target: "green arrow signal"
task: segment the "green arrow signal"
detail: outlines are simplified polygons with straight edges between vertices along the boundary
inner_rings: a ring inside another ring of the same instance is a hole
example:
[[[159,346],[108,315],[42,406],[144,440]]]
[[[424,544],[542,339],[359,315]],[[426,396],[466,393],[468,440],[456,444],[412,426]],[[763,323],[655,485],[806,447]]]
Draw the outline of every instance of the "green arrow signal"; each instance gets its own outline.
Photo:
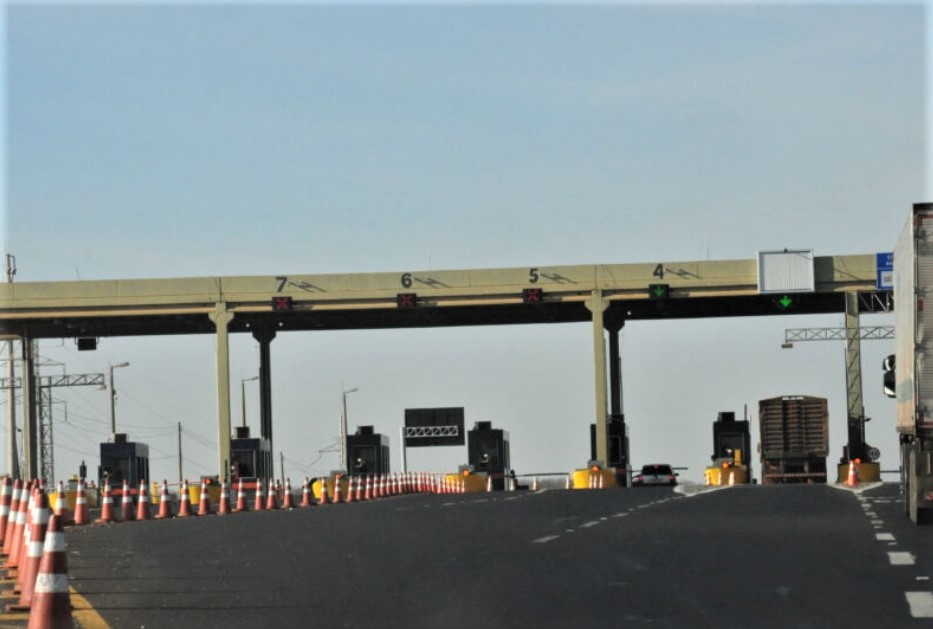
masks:
[[[778,302],[782,308],[786,309],[794,302],[788,295],[784,295]]]
[[[666,292],[666,288],[660,285],[656,285],[654,288],[654,292],[655,296],[659,297],[663,296]]]

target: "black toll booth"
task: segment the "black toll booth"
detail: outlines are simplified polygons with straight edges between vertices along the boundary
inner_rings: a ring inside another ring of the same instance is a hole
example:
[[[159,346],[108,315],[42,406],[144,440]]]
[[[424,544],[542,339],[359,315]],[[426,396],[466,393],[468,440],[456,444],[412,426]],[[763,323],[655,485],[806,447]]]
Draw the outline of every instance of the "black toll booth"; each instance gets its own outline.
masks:
[[[113,442],[100,443],[100,459],[101,463],[98,469],[98,479],[99,487],[103,488],[105,480],[109,480],[111,488],[122,491],[122,485],[125,479],[132,491],[138,490],[140,482],[150,482],[149,469],[149,453],[147,444],[128,441],[126,433],[116,433]]]
[[[750,422],[746,420],[736,421],[734,412],[719,412],[717,419],[713,425],[714,452],[711,458],[714,462],[721,458],[733,458],[736,450],[740,450],[743,464],[750,468],[750,441]]]
[[[262,438],[250,438],[249,426],[238,426],[236,430],[236,438],[232,439],[230,443],[231,462],[230,466],[231,482],[236,482],[240,479],[249,480],[257,478],[269,479],[273,477],[273,463],[271,451],[271,445],[268,439]]]
[[[629,440],[627,434],[627,429],[623,414],[612,414],[607,424],[607,442],[609,459],[606,463],[608,467],[614,470],[618,486],[623,487],[628,485],[629,449]],[[590,460],[597,460],[596,451],[596,424],[590,424],[590,439],[591,451]]]
[[[374,432],[373,426],[358,426],[355,435],[347,435],[346,440],[347,463],[349,467],[348,474],[388,474],[390,470],[390,458],[389,441],[387,436]]]
[[[502,491],[505,487],[504,475],[510,471],[510,459],[509,436],[505,430],[492,428],[491,422],[484,421],[474,423],[474,428],[467,433],[468,455],[468,462],[474,471],[488,474],[492,479],[492,489]]]

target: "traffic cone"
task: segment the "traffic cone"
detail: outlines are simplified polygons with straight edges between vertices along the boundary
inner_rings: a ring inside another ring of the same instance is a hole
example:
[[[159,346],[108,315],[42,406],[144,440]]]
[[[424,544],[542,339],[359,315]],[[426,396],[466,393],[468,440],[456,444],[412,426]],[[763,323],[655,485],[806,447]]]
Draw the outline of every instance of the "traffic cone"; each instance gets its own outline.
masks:
[[[150,500],[146,482],[143,478],[140,483],[137,505],[136,521],[145,521],[151,518],[149,506]]]
[[[3,553],[9,555],[11,548],[13,534],[22,493],[22,484],[20,479],[15,479],[11,495],[10,510],[4,533]]]
[[[321,494],[319,504],[324,505],[329,504],[328,495],[327,478],[323,476],[320,481],[321,483]]]
[[[264,495],[262,479],[257,477],[256,482],[256,491],[254,499],[254,511],[262,511],[264,508]]]
[[[123,482],[121,508],[121,519],[126,522],[133,521],[135,513],[135,509],[132,496],[130,492],[128,481],[124,480]]]
[[[18,567],[19,559],[22,553],[24,537],[24,531],[27,519],[27,515],[32,506],[32,491],[31,486],[24,487],[21,493],[20,506],[16,515],[16,521],[13,532],[12,545],[5,566],[8,568],[14,568]]]
[[[82,525],[86,524],[90,521],[86,490],[83,478],[78,480],[74,519],[75,525]]]
[[[58,490],[56,498],[56,506],[54,510],[55,515],[57,515],[62,524],[69,524],[71,521],[68,509],[67,499],[67,495],[65,490],[63,481],[59,481]]]
[[[290,484],[290,479],[286,478],[285,483],[282,504],[282,509],[292,509],[294,508],[292,492],[292,488]]]
[[[189,487],[187,479],[184,479],[180,489],[178,517],[189,517],[193,515],[191,509]]]
[[[356,486],[356,495],[355,497],[356,501],[362,501],[363,497],[363,491],[364,479],[362,476],[358,476]]]
[[[302,508],[306,508],[312,506],[310,490],[309,486],[310,482],[306,476],[302,488],[302,500],[300,505]]]
[[[848,474],[847,479],[845,484],[850,487],[854,487],[858,485],[859,480],[858,473],[855,460],[850,460]]]
[[[274,480],[270,479],[268,485],[268,490],[266,503],[265,508],[268,510],[278,510],[278,505],[277,496],[274,484]]]
[[[569,473],[566,477],[565,484],[565,489],[569,491],[572,487],[571,479],[571,475]]]
[[[354,489],[354,477],[351,475],[348,479],[348,485],[347,496],[345,502],[350,503],[354,502],[355,498]]]
[[[94,524],[105,524],[115,522],[115,517],[113,505],[113,499],[109,482],[109,478],[104,481],[103,496],[101,504],[101,517],[94,521]]]
[[[208,490],[209,487],[207,479],[202,479],[199,503],[199,508],[197,514],[199,516],[204,516],[211,515],[210,498]]]
[[[74,625],[72,618],[68,581],[67,558],[65,550],[65,542],[62,526],[57,516],[53,515],[49,520],[34,590],[31,610],[27,629],[73,629]]]
[[[243,479],[241,478],[238,483],[238,489],[236,506],[234,510],[236,512],[244,512],[248,511],[248,506]]]
[[[372,476],[368,474],[365,478],[365,487],[363,495],[363,500],[368,501],[372,499]]]
[[[166,519],[172,517],[172,512],[170,499],[167,484],[167,480],[163,479],[162,488],[160,496],[159,511],[155,517],[155,519]]]
[[[337,474],[334,478],[335,478],[335,485],[333,498],[332,500],[333,504],[337,504],[341,503],[341,486],[340,488],[341,475]]]
[[[598,477],[598,489],[604,489],[604,476],[601,471]]]
[[[488,493],[493,491],[493,483],[491,475],[487,475],[486,490],[487,494]]]
[[[48,498],[45,492],[39,491],[37,495],[37,501],[33,511],[32,520],[29,530],[29,540],[26,546],[25,555],[20,563],[19,573],[21,590],[18,605],[7,607],[8,611],[13,610],[19,611],[28,610],[32,603],[39,567],[43,553],[43,545],[50,516],[50,512]]]
[[[226,481],[221,481],[221,490],[220,501],[217,513],[219,515],[226,515],[231,513],[231,503],[228,485]]]
[[[5,532],[9,518],[12,497],[13,485],[11,478],[6,475],[3,479],[2,487],[0,487],[0,544],[2,544],[5,538]]]
[[[532,482],[531,491],[538,491],[538,480],[537,476],[534,476]]]

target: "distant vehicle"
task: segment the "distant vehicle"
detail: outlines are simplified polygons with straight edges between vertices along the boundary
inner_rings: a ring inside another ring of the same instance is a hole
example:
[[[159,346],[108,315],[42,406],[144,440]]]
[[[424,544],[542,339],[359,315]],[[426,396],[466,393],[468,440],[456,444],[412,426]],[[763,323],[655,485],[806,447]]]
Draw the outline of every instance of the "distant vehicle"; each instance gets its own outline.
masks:
[[[828,408],[826,398],[797,395],[771,398],[759,401],[759,426],[762,482],[766,484],[779,483],[825,483],[827,478],[826,459],[829,450],[828,437]]]
[[[677,475],[669,464],[649,464],[642,467],[641,472],[633,478],[633,486],[655,486],[660,485],[673,486],[677,486]]]

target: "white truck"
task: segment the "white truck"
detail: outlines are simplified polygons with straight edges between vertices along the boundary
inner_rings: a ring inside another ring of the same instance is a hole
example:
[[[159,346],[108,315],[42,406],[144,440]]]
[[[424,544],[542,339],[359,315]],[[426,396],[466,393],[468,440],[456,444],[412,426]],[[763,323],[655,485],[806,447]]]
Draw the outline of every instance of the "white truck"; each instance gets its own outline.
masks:
[[[896,425],[899,436],[901,455],[901,480],[907,516],[917,524],[933,523],[933,203],[915,204],[894,250],[894,268],[895,354],[886,358],[883,367],[885,374],[885,394],[896,399]],[[928,356],[932,364],[925,365]]]

